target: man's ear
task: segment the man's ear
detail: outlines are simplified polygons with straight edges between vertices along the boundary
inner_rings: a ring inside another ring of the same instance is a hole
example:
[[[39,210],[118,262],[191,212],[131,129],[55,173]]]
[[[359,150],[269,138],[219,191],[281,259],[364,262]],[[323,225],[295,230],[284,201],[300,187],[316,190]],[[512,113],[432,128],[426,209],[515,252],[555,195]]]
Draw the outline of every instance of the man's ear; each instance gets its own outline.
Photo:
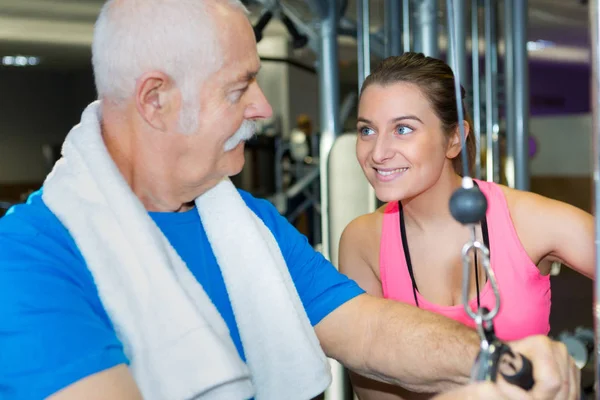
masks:
[[[459,127],[457,126],[448,141],[446,152],[446,158],[453,159],[459,155],[462,149],[461,133]],[[469,134],[471,133],[469,124],[467,121],[463,121],[465,133],[465,141]]]
[[[136,108],[141,117],[151,126],[155,129],[162,131],[167,131],[169,118],[170,114],[176,110],[176,93],[177,89],[172,79],[167,75],[161,72],[149,72],[143,75],[138,80],[136,87]]]

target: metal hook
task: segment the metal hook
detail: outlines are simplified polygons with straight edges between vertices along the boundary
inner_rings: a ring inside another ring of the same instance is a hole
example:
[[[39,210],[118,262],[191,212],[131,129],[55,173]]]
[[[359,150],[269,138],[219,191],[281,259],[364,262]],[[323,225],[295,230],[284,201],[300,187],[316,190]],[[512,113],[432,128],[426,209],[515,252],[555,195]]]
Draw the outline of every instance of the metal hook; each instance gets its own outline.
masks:
[[[489,249],[482,243],[475,239],[475,231],[473,226],[472,231],[472,239],[464,245],[462,251],[463,273],[463,284],[462,291],[464,308],[468,315],[475,321],[485,322],[490,321],[498,314],[500,307],[500,296],[495,275],[490,264]],[[472,249],[476,252],[479,251],[482,255],[482,264],[493,291],[495,299],[495,303],[493,308],[489,312],[482,314],[473,311],[469,305],[469,287],[471,267],[471,259],[469,253]]]

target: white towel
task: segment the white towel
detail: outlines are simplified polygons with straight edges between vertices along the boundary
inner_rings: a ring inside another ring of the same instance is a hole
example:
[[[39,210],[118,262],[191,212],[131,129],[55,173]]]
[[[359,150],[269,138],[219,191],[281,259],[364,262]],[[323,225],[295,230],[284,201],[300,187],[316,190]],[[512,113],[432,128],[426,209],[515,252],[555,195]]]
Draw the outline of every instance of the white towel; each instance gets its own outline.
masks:
[[[309,399],[324,391],[331,382],[329,365],[301,303],[277,243],[268,228],[247,206],[231,182],[227,178],[197,199],[196,206],[226,283],[247,360],[247,365],[239,358],[225,323],[203,289],[132,192],[109,155],[102,139],[100,127],[101,103],[95,101],[84,111],[81,122],[68,135],[62,148],[62,157],[44,183],[43,200],[72,235],[93,275],[102,301],[130,360],[130,369],[146,400],[220,399],[242,400],[255,396],[256,400]]]

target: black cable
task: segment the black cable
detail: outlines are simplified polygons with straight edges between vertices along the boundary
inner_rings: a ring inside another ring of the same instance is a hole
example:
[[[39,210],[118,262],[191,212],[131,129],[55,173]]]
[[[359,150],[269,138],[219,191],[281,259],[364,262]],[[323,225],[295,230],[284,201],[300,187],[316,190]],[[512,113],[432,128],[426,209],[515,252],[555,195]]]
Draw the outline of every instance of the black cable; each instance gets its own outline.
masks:
[[[292,44],[294,49],[298,49],[302,48],[306,46],[309,40],[307,36],[300,33],[293,22],[289,18],[286,14],[282,12],[280,18],[292,38]]]
[[[255,26],[253,28],[257,43],[261,41],[263,36],[263,31],[268,23],[269,23],[273,16],[273,13],[269,10],[264,10]]]
[[[341,3],[339,15],[340,18],[344,16],[346,14],[348,6],[348,0],[339,0]]]
[[[455,93],[458,116],[458,121],[461,139],[463,172],[463,177],[469,177],[469,166],[466,142],[466,133],[464,127],[464,114],[461,90],[460,79],[458,67],[458,60],[456,56],[457,43],[456,42],[456,32],[450,32],[449,37],[449,50],[453,52],[452,65],[454,79]],[[453,22],[454,14],[452,0],[446,0],[446,4],[447,10],[446,9],[448,28],[456,26]]]

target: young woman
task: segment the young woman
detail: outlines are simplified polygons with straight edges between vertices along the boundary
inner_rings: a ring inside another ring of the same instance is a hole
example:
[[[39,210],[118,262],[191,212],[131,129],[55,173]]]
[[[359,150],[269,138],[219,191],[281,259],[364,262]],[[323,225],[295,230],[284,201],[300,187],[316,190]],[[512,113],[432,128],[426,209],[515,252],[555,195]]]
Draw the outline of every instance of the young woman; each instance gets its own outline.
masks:
[[[342,235],[339,258],[340,270],[355,280],[371,294],[401,301],[447,316],[470,326],[475,326],[463,308],[461,249],[470,238],[470,230],[453,219],[449,209],[449,198],[461,184],[461,143],[452,69],[442,61],[414,53],[407,53],[383,61],[364,82],[359,104],[357,158],[377,197],[386,204],[372,214],[362,216],[351,222]],[[512,340],[535,334],[549,333],[550,295],[549,269],[552,261],[559,261],[592,279],[594,268],[594,221],[590,214],[569,205],[531,193],[515,190],[498,184],[474,180],[488,200],[487,214],[477,230],[477,238],[490,248],[491,265],[498,283],[502,307],[494,321],[497,335],[504,340]],[[495,307],[494,293],[482,267],[481,254],[473,258],[469,293],[470,305],[475,311],[478,306]],[[426,398],[432,396],[409,393],[353,375],[354,388],[362,400],[376,400]],[[468,118],[463,122],[467,136],[468,158],[472,164],[475,154],[475,139],[470,133],[471,124]]]

